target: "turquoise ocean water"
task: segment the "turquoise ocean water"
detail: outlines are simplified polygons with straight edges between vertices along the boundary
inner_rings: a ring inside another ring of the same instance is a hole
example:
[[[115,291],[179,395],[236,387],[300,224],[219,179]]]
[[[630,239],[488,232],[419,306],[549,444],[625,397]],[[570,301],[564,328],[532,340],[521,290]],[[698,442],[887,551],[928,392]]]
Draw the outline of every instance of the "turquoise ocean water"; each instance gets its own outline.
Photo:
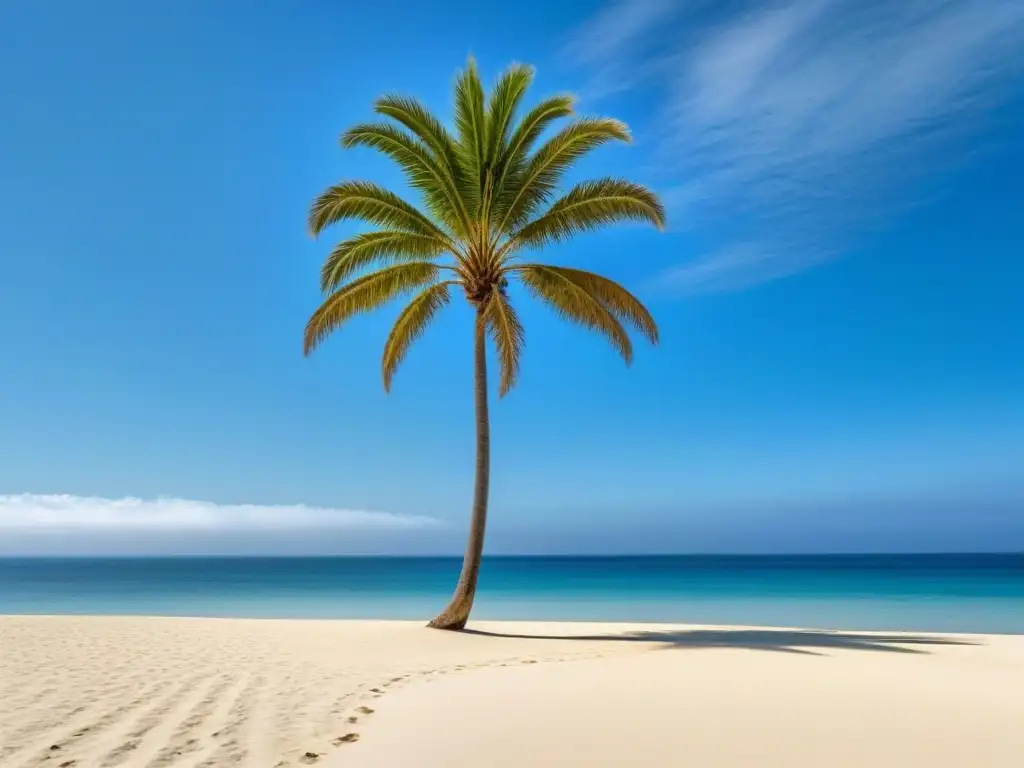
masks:
[[[483,619],[638,621],[797,626],[841,629],[1024,633],[1024,553],[998,555],[543,557],[494,557],[484,562],[475,618]],[[337,557],[321,558],[181,557],[177,558],[44,558],[0,559],[0,614],[101,614],[318,618],[428,618],[445,604],[461,567],[458,558]]]

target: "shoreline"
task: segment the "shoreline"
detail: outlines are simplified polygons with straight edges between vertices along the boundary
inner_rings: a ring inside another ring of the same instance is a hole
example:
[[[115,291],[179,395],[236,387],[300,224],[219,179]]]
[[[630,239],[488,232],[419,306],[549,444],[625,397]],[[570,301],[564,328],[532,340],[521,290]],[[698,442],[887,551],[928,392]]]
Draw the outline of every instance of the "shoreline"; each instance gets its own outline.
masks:
[[[763,623],[715,623],[676,621],[640,621],[613,619],[606,620],[582,619],[485,618],[471,621],[469,625],[549,625],[574,627],[589,626],[601,626],[611,628],[670,628],[685,627],[695,629],[738,630],[779,630],[827,633],[848,633],[894,635],[916,635],[964,637],[1024,637],[1024,631],[962,630],[941,630],[883,627],[862,628],[852,625],[842,626],[820,625],[795,625]],[[232,622],[236,621],[362,624],[388,624],[421,626],[425,628],[429,619],[423,618],[298,616],[294,615],[250,615],[107,613],[0,613],[0,622],[9,619],[118,619]]]
[[[109,766],[388,766],[623,765],[752,765],[848,765],[1009,766],[1024,749],[1024,636],[998,634],[897,632],[625,622],[472,622],[468,633],[427,630],[425,621],[112,616],[6,615],[0,617],[0,722],[6,724],[0,762],[6,768]],[[736,740],[737,728],[750,737]]]

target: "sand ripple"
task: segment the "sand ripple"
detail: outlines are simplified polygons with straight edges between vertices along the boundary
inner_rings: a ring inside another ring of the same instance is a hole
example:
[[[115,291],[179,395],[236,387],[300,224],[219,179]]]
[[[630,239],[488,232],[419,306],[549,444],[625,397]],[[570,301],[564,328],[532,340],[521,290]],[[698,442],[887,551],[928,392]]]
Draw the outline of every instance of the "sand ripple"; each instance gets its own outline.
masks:
[[[595,649],[557,640],[522,649],[522,641],[460,637],[424,629],[420,623],[187,619],[118,617],[0,617],[0,765],[4,768],[146,768],[240,766],[271,768],[315,763],[359,739],[359,724],[374,713],[376,700],[408,682],[493,666],[595,657]]]

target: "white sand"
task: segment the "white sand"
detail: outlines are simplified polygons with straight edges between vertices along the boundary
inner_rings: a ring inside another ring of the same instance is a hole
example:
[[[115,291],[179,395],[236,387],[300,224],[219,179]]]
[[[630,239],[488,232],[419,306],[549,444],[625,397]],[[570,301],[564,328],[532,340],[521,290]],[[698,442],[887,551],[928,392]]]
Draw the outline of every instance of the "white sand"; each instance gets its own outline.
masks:
[[[552,766],[814,766],[1021,766],[1024,753],[1024,636],[927,636],[615,625],[479,623],[475,628],[504,634],[566,636],[560,639],[444,633],[425,629],[419,623],[67,617],[0,617],[0,766],[278,766],[285,765],[455,767]]]

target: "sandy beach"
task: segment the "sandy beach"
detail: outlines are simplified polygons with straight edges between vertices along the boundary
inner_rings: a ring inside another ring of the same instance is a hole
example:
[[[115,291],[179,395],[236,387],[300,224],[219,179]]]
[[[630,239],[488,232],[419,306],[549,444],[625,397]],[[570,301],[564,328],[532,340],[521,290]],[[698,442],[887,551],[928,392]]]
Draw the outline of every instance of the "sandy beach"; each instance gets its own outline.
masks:
[[[3,768],[106,766],[423,766],[814,766],[1018,766],[1024,745],[1024,637],[929,635],[615,624],[475,623],[471,634],[442,633],[411,622],[9,616],[0,618],[0,759]]]

